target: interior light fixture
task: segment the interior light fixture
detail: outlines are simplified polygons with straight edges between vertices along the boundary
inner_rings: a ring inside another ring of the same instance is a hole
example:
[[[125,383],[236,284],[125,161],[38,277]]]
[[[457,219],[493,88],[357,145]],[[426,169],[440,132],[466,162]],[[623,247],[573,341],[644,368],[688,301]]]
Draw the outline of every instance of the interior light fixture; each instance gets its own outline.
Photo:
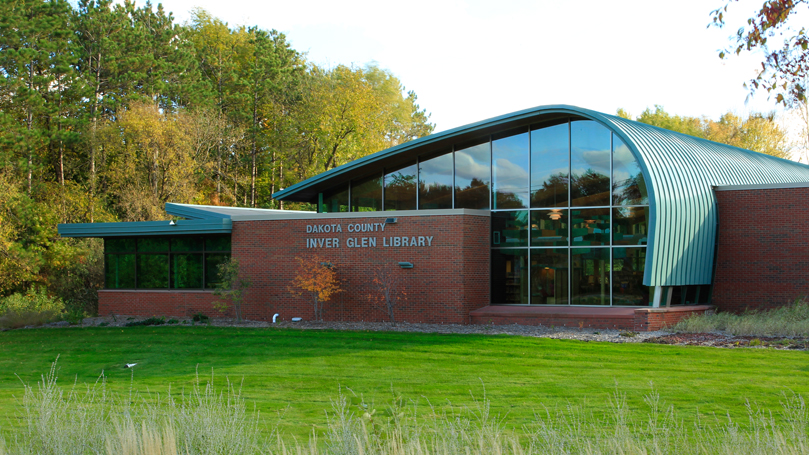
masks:
[[[562,215],[560,210],[554,209],[553,211],[552,209],[548,215],[550,219],[556,221],[561,219]]]

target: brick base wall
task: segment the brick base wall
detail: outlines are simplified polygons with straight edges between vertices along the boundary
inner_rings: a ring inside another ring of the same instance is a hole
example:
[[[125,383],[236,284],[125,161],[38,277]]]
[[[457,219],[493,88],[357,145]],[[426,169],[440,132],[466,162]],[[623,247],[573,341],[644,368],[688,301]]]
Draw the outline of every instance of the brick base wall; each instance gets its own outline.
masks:
[[[201,313],[211,316],[221,314],[213,308],[213,302],[218,298],[209,291],[185,291],[181,292],[169,291],[133,290],[99,290],[99,312],[100,316],[117,315],[150,316],[186,317]]]
[[[694,306],[688,306],[664,308],[646,308],[636,309],[634,313],[634,331],[654,331],[675,325],[682,320],[690,317],[696,315],[714,311],[715,307],[711,305],[696,305]]]
[[[536,325],[562,327],[574,327],[594,329],[612,329],[638,331],[655,331],[674,324],[693,315],[712,311],[713,307],[706,305],[662,308],[635,308],[611,307],[603,308],[564,306],[488,306],[472,312],[472,323],[501,325],[506,324]]]
[[[809,208],[809,188],[781,188],[777,189],[764,189],[716,191],[719,215],[716,267],[712,301],[720,310],[739,312],[749,309],[763,309],[777,307],[809,294]]]
[[[406,295],[396,312],[397,321],[439,323],[470,323],[469,312],[489,304],[489,242],[490,220],[488,216],[464,214],[407,216],[400,213],[386,215],[397,217],[398,223],[376,226],[385,222],[385,217],[282,219],[284,220],[233,221],[232,255],[240,260],[242,271],[252,282],[244,298],[243,317],[255,320],[270,320],[276,312],[283,321],[297,316],[311,321],[314,317],[313,305],[291,294],[288,288],[296,273],[298,257],[307,258],[317,255],[334,264],[343,290],[326,303],[324,320],[387,321],[389,317],[370,299],[374,292],[370,286],[375,267],[385,267],[400,276]],[[99,293],[99,314],[111,314],[186,316],[200,311],[213,317],[222,315],[211,307],[216,296],[204,291],[127,291],[105,290]],[[375,225],[373,232],[351,232],[355,226]],[[408,237],[408,246],[384,246],[395,244],[393,237]],[[362,247],[362,237],[375,239],[376,247]],[[413,269],[401,269],[397,262],[412,262]],[[317,246],[306,243],[313,238]],[[358,247],[348,247],[356,240]],[[341,232],[334,232],[338,224]]]

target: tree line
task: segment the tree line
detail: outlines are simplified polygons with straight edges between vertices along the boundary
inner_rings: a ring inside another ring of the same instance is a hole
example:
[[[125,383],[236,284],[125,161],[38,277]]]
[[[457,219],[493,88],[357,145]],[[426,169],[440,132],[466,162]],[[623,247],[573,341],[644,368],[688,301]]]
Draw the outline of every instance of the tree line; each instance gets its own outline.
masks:
[[[193,10],[190,22],[181,25],[160,5],[137,6],[133,1],[81,0],[73,6],[66,0],[8,0],[0,3],[0,296],[28,289],[37,282],[67,299],[81,299],[82,289],[99,285],[99,242],[57,238],[56,223],[166,220],[165,202],[273,208],[286,208],[269,197],[277,190],[370,153],[432,133],[433,126],[413,91],[407,91],[393,74],[374,65],[324,68],[311,63],[277,31],[245,26],[232,27],[201,9]]]

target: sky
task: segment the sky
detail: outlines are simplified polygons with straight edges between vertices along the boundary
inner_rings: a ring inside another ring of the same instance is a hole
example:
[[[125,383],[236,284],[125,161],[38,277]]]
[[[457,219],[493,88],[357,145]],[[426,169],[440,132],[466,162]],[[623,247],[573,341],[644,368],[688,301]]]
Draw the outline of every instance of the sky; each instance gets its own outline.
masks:
[[[778,106],[764,94],[749,98],[743,83],[754,76],[760,64],[760,55],[746,55],[720,60],[718,50],[729,46],[735,30],[757,11],[763,1],[742,0],[730,6],[726,29],[708,28],[711,10],[724,5],[724,0],[616,0],[544,1],[412,0],[393,2],[374,0],[285,0],[164,0],[163,5],[180,22],[188,21],[192,9],[199,6],[233,27],[243,25],[282,31],[296,50],[306,53],[308,61],[330,68],[341,64],[360,66],[373,62],[397,76],[407,90],[414,90],[420,103],[440,131],[526,108],[551,104],[568,104],[612,114],[620,107],[635,115],[661,104],[669,113],[691,116],[707,116],[714,119],[729,111],[745,116],[752,111],[773,111]]]

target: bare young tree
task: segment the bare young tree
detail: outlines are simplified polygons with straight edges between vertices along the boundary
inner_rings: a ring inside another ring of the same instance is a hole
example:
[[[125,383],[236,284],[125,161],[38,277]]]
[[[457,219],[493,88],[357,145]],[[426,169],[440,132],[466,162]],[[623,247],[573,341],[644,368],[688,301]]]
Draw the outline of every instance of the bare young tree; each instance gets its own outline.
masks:
[[[395,268],[383,264],[376,267],[373,271],[373,276],[370,283],[371,293],[369,297],[370,302],[378,309],[384,312],[388,317],[392,324],[396,324],[395,311],[406,302],[406,293],[403,289],[403,281],[400,271]]]

